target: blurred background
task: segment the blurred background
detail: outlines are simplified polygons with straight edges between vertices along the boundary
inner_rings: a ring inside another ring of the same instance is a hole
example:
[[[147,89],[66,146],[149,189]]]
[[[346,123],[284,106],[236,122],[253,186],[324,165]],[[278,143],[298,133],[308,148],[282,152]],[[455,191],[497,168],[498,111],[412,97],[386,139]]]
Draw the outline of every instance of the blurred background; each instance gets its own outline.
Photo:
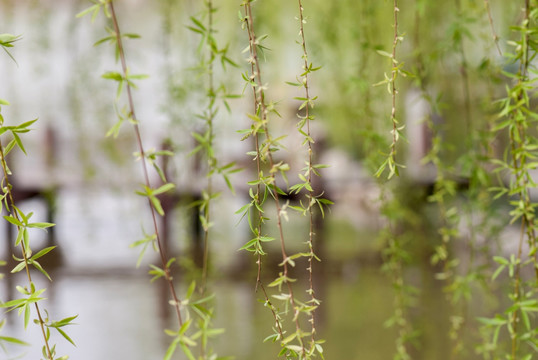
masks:
[[[128,246],[151,230],[146,200],[134,194],[142,181],[139,162],[133,161],[134,135],[128,123],[124,124],[117,139],[104,136],[116,120],[114,108],[116,84],[101,78],[103,72],[120,70],[111,45],[91,46],[106,35],[104,18],[74,17],[92,3],[79,0],[0,0],[0,32],[23,35],[11,52],[17,62],[0,55],[0,97],[12,104],[1,109],[8,125],[40,118],[23,138],[28,154],[16,153],[10,157],[14,188],[21,190],[20,208],[35,212],[35,220],[56,222],[52,233],[32,232],[35,249],[53,243],[59,247],[42,261],[54,280],[51,284],[38,275],[38,283],[47,287],[45,306],[56,319],[78,314],[77,324],[67,330],[78,346],[74,347],[57,337],[59,353],[81,360],[100,358],[162,359],[170,340],[162,329],[174,326],[167,311],[167,292],[159,282],[151,284],[146,266],[158,258],[150,252],[136,269],[138,251]],[[390,359],[394,355],[396,330],[383,326],[395,309],[391,279],[381,271],[385,238],[379,234],[386,224],[380,199],[383,182],[372,175],[383,160],[390,143],[391,97],[385,85],[373,86],[390,73],[390,61],[379,52],[391,52],[393,37],[393,3],[375,0],[305,1],[305,33],[311,62],[322,69],[311,75],[311,93],[319,98],[314,109],[317,162],[329,165],[321,177],[326,196],[334,202],[317,232],[318,252],[323,262],[316,264],[318,296],[323,301],[318,313],[320,338],[326,339],[326,359]],[[436,208],[428,200],[435,178],[435,169],[420,162],[432,147],[432,135],[424,119],[427,115],[438,128],[443,149],[440,155],[447,169],[466,187],[477,166],[464,156],[481,149],[502,153],[504,138],[489,131],[497,111],[493,102],[504,95],[506,80],[500,72],[512,70],[497,49],[483,1],[415,1],[400,1],[400,32],[404,37],[396,56],[410,74],[398,78],[398,120],[408,125],[399,150],[408,165],[395,185],[390,185],[402,205],[397,219],[403,221],[411,258],[405,269],[405,278],[421,290],[410,312],[415,326],[421,331],[413,359],[450,359],[449,304],[429,258],[439,225]],[[141,38],[126,41],[126,56],[132,73],[150,75],[139,83],[134,95],[145,148],[161,149],[168,145],[176,153],[167,165],[168,175],[183,195],[168,211],[168,247],[180,264],[177,278],[181,294],[196,268],[197,240],[196,213],[189,205],[204,185],[205,170],[198,157],[188,155],[197,144],[190,133],[203,130],[203,122],[195,116],[205,108],[205,79],[197,74],[199,36],[186,28],[202,10],[202,2],[190,0],[116,1],[121,31],[140,34]],[[249,201],[246,182],[256,178],[249,155],[251,141],[242,141],[238,130],[250,127],[251,95],[240,75],[249,69],[242,51],[249,43],[238,19],[240,1],[215,1],[218,43],[229,46],[229,56],[239,67],[217,68],[216,77],[231,93],[244,95],[229,101],[231,111],[220,106],[215,131],[217,154],[222,164],[233,161],[245,169],[231,177],[237,192],[234,196],[218,178],[216,186],[223,193],[213,206],[214,227],[210,240],[211,262],[210,289],[217,294],[216,325],[227,332],[215,340],[219,355],[231,355],[238,359],[274,359],[279,345],[261,343],[271,332],[271,314],[255,299],[255,260],[250,253],[237,250],[250,239],[248,225],[234,212]],[[305,149],[295,128],[299,89],[290,85],[302,71],[301,49],[298,43],[297,3],[290,1],[258,1],[253,3],[258,34],[268,34],[262,67],[268,98],[276,102],[280,117],[271,118],[271,131],[276,136],[287,134],[280,156],[291,164],[290,183],[298,182],[297,174],[304,165]],[[461,231],[453,251],[468,262],[466,242],[475,217],[491,219],[491,213],[499,214],[477,240],[485,247],[509,251],[516,244],[502,202],[481,210],[465,208],[471,196],[463,190],[454,198],[462,212]],[[31,342],[30,347],[8,347],[9,353],[0,353],[0,359],[36,359],[41,352],[38,328],[31,325],[26,332],[13,312],[1,333]],[[511,36],[508,28],[521,19],[519,2],[494,1],[489,5],[502,52]],[[498,289],[473,286],[467,312],[471,317],[491,315],[499,306]],[[290,249],[299,251],[307,238],[307,219],[291,212],[285,227]],[[5,300],[17,295],[14,286],[25,280],[17,274],[0,280],[0,299]],[[267,260],[268,280],[278,272],[278,249],[270,244]],[[1,260],[10,258],[7,225],[2,222]],[[471,344],[459,359],[476,359],[476,347]]]

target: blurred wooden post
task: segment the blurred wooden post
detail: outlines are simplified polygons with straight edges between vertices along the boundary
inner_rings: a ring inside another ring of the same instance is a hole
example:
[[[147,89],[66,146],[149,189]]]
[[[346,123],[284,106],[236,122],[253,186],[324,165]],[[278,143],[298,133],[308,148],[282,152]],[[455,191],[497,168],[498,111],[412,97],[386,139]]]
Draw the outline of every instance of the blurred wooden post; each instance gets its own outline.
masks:
[[[181,202],[188,204],[201,200],[201,195],[193,191],[183,192],[175,191],[163,194],[159,197],[165,214],[161,219],[160,233],[164,250],[167,255],[171,247],[170,243],[172,235],[170,223],[170,216],[177,205]],[[198,211],[198,206],[188,207],[190,213],[189,218],[191,221],[189,227],[189,234],[191,238],[191,244],[190,249],[192,262],[200,269],[203,265],[203,233]],[[168,180],[169,174],[169,161],[168,156],[164,156],[162,160],[162,170]],[[171,142],[163,141],[162,145],[162,149],[172,151]]]
[[[46,221],[50,223],[54,223],[56,207],[56,187],[46,180],[41,184],[37,184],[34,186],[24,186],[18,183],[16,176],[11,176],[10,181],[12,188],[12,192],[14,203],[18,206],[23,202],[27,200],[36,199],[42,200],[46,207]],[[43,150],[45,167],[48,172],[54,167],[57,148],[57,143],[54,130],[51,126],[47,126],[45,133]],[[47,254],[40,262],[45,266],[49,268],[54,268],[63,264],[63,259],[60,247]],[[6,224],[6,237],[9,260],[12,260],[11,254],[15,254],[14,241],[15,241],[14,226],[10,224]],[[47,228],[47,242],[46,247],[56,246],[54,226]]]
[[[421,184],[426,184],[433,183],[435,179],[435,170],[431,164],[423,164],[422,159],[431,151],[432,145],[432,132],[429,128],[428,123],[428,119],[432,118],[431,106],[418,90],[410,90],[406,98],[406,131],[409,142],[408,152],[406,158],[406,173],[409,178],[415,182]]]

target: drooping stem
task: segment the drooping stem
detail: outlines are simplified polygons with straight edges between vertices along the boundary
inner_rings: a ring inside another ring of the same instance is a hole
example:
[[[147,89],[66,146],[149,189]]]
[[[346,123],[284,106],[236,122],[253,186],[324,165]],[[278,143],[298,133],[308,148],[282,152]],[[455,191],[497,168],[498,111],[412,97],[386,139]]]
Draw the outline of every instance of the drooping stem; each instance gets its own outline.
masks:
[[[391,151],[390,155],[393,161],[396,162],[396,147],[398,140],[398,123],[396,117],[396,107],[397,93],[396,84],[397,70],[396,68],[397,64],[395,63],[396,59],[397,47],[399,41],[398,28],[398,15],[399,11],[398,4],[398,0],[394,0],[393,6],[394,28],[394,34],[392,50],[392,54],[391,63],[392,67],[391,76],[391,84],[392,106],[391,111],[392,133],[392,138]]]
[[[284,339],[284,333],[280,319],[276,309],[273,305],[265,288],[261,280],[262,268],[262,253],[261,249],[257,249],[257,259],[256,292],[259,287],[262,291],[266,302],[272,313],[280,339]],[[250,12],[247,8],[247,5],[250,9],[250,3],[244,5],[245,7],[245,20],[247,28],[251,58],[250,62],[251,70],[251,81],[254,80],[255,75],[258,70],[255,65],[257,58],[256,48],[252,49],[252,44],[255,44],[255,35],[251,28],[252,21],[249,21]],[[256,188],[256,193],[255,197],[257,217],[256,236],[260,237],[262,233],[262,227],[264,219],[261,207],[263,206],[262,199],[261,185],[258,181]],[[254,139],[254,144],[256,151],[256,167],[258,178],[261,174],[261,161],[262,155],[260,147],[260,141],[258,131],[255,131],[253,135]],[[252,86],[254,102],[253,101],[254,110],[254,114],[257,114],[260,108],[260,104],[258,98],[258,92],[256,86]],[[263,103],[263,91],[260,95]]]
[[[390,77],[385,72],[385,80],[375,85],[387,84],[389,93],[391,94],[391,111],[390,115],[391,129],[391,141],[389,149],[389,153],[382,165],[379,168],[375,174],[377,178],[388,168],[389,170],[388,179],[391,179],[394,175],[399,176],[399,169],[403,165],[398,164],[396,156],[397,154],[397,146],[400,136],[400,132],[403,130],[404,126],[400,125],[396,115],[397,113],[397,93],[396,80],[398,76],[402,71],[403,63],[399,63],[396,58],[398,43],[402,41],[403,36],[399,35],[399,30],[398,15],[400,10],[398,6],[398,0],[394,0],[393,5],[393,27],[394,29],[391,53],[381,52],[382,55],[390,58],[391,70]]]
[[[467,59],[465,50],[464,45],[463,37],[460,36],[456,45],[460,56],[460,68],[462,92],[464,100],[465,118],[469,142],[470,142],[469,151],[472,151],[472,146],[474,134],[472,121],[471,114],[471,96],[469,80]],[[461,4],[461,0],[456,0],[456,5],[457,15],[459,18],[462,14]]]
[[[312,186],[313,174],[313,150],[310,126],[311,115],[310,114],[310,104],[309,71],[310,66],[308,59],[308,55],[304,30],[304,25],[305,21],[304,17],[302,1],[298,0],[299,10],[300,36],[301,46],[303,51],[304,67],[303,85],[305,90],[305,97],[307,104],[305,108],[305,114],[307,141],[308,160],[307,181],[311,188],[308,192],[308,206],[309,228],[308,245],[310,253],[308,260],[308,270],[309,286],[308,293],[310,294],[312,306],[316,306],[317,302],[315,295],[313,280],[313,260],[315,259],[314,246],[314,215],[313,210],[314,190]],[[310,312],[311,332],[311,347],[315,346],[315,335],[316,331],[315,318],[315,308]]]
[[[282,277],[287,287],[288,291],[289,300],[294,312],[294,320],[297,334],[301,333],[299,321],[299,310],[296,303],[291,282],[288,276],[289,269],[282,222],[282,207],[280,203],[275,173],[279,169],[276,169],[271,147],[273,144],[273,140],[270,134],[267,122],[269,110],[265,101],[265,95],[258,55],[257,51],[258,41],[254,30],[253,19],[253,14],[250,1],[246,1],[244,4],[246,26],[249,38],[249,46],[251,69],[252,72],[251,79],[253,85],[256,114],[258,114],[261,121],[261,129],[265,136],[265,151],[261,153],[260,148],[257,143],[257,157],[260,162],[262,156],[269,161],[270,173],[268,179],[264,179],[265,186],[269,188],[275,203],[277,226],[282,256],[282,262],[283,270]],[[301,336],[297,336],[301,349],[302,354],[306,353],[304,342]],[[258,161],[258,177],[261,176],[260,164]],[[258,273],[258,280],[260,276]]]
[[[523,254],[522,249],[525,237],[531,249],[532,257],[536,279],[538,279],[535,226],[534,209],[530,198],[529,189],[534,182],[530,176],[528,161],[534,157],[527,149],[529,141],[526,129],[527,117],[526,112],[522,111],[516,107],[508,115],[510,119],[509,133],[512,175],[515,182],[510,190],[518,194],[519,199],[518,206],[521,216],[521,222],[520,237],[515,262],[515,267],[513,276],[514,282],[514,289],[513,298],[514,304],[518,304],[524,295],[521,273],[522,259]],[[525,85],[529,80],[530,38],[530,0],[525,0],[524,17],[521,27],[521,43],[519,54],[521,59],[517,76],[517,83],[513,89],[514,93],[510,94],[508,101],[513,101],[524,108],[529,106],[529,99]],[[511,337],[511,360],[517,359],[520,339],[518,335],[518,324],[520,320],[520,313],[524,309],[514,308],[510,318]]]
[[[499,44],[499,37],[496,32],[495,29],[491,12],[490,3],[489,5],[489,0],[484,0],[484,3],[488,18],[489,23],[490,25],[492,36],[493,39],[498,52],[502,58],[503,54]]]
[[[210,210],[211,201],[213,193],[213,184],[211,174],[214,168],[215,164],[214,158],[211,154],[207,154],[208,160],[207,198],[207,202],[204,202],[204,211],[203,215],[205,219],[206,226],[204,226],[204,247],[202,271],[202,281],[201,288],[203,293],[207,280],[209,250],[209,246],[208,242],[209,238]],[[208,42],[209,62],[207,66],[208,84],[208,96],[209,100],[207,117],[208,147],[210,149],[213,143],[213,132],[215,112],[213,108],[216,99],[214,80],[214,67],[215,53],[210,43]],[[208,12],[208,16],[207,27],[208,37],[207,41],[210,42],[213,31],[213,13],[214,9],[212,0],[207,0],[206,4]]]
[[[172,277],[168,263],[169,259],[164,249],[158,227],[156,209],[148,197],[148,204],[150,208],[152,221],[155,233],[157,246],[168,286],[173,300],[172,304],[175,310],[179,326],[180,328],[183,324],[180,308],[180,302],[176,292]],[[142,140],[141,133],[135,111],[135,107],[130,84],[126,81],[126,87],[129,110],[129,114],[132,121],[138,148],[141,157],[142,171],[146,187],[151,189],[151,184],[147,167],[146,162],[145,152]],[[123,75],[126,78],[128,74],[128,69],[123,45],[121,32],[119,26],[113,0],[110,0],[109,5],[114,29],[119,57],[121,63]]]

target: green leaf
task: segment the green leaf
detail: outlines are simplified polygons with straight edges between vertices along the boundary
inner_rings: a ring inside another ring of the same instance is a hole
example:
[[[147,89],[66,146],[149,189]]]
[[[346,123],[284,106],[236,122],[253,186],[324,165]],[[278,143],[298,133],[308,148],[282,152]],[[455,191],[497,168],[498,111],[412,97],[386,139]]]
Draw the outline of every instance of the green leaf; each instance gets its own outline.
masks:
[[[74,341],[61,329],[56,327],[56,330],[68,341],[74,346],[76,347],[76,345]]]
[[[168,348],[163,360],[170,360],[175,352],[178,342],[179,344],[179,339],[177,338],[175,339],[174,339]]]
[[[120,119],[108,130],[105,136],[108,137],[113,136],[111,137],[116,138],[118,137],[121,126],[123,123],[123,119]]]
[[[134,79],[139,80],[149,78],[149,75],[145,74],[135,74],[133,75],[129,75],[128,74],[127,79]],[[132,83],[131,85],[133,85]]]
[[[123,81],[123,77],[120,73],[116,72],[107,72],[101,76],[103,77],[101,78],[118,81]]]
[[[387,57],[392,59],[393,55],[392,54],[382,50],[376,50],[377,53],[382,56]]]
[[[175,185],[171,183],[167,183],[152,191],[152,194],[155,195],[161,194],[166,192],[175,188]]]
[[[18,132],[18,131],[23,130],[28,130],[28,127],[35,123],[38,119],[34,119],[20,124],[13,129]]]
[[[71,323],[71,322],[79,316],[77,315],[69,317],[68,317],[58,321],[52,323],[48,326],[56,328],[61,327],[68,325],[75,325]]]
[[[486,325],[495,326],[503,325],[507,323],[507,320],[499,316],[493,318],[477,317],[477,320],[482,323]]]
[[[505,268],[506,266],[504,265],[502,265],[498,267],[495,271],[492,276],[492,280],[495,280]]]
[[[96,12],[98,14],[101,4],[96,4],[92,6],[87,8],[76,14],[76,17],[79,18],[84,16],[90,13],[91,12],[95,13],[94,14],[92,17],[92,22]]]
[[[8,311],[21,307],[26,301],[26,299],[15,299],[2,303],[0,303],[0,307],[3,308],[11,308]]]
[[[27,225],[28,228],[32,228],[45,229],[56,225],[54,223],[42,222],[37,222],[35,223],[31,223]]]
[[[154,265],[150,264],[149,266],[150,266],[152,270],[149,271],[149,274],[154,276],[153,277],[150,281],[150,282],[154,282],[156,280],[161,277],[166,277],[166,274],[164,270]]]
[[[12,224],[17,226],[22,227],[24,226],[20,221],[11,215],[7,216],[7,215],[3,218]]]
[[[13,148],[15,147],[16,143],[16,142],[13,138],[4,149],[4,156],[5,156],[10,153]]]
[[[13,47],[12,43],[21,39],[21,35],[15,35],[7,33],[2,33],[4,34],[0,34],[0,46],[7,47]]]
[[[154,208],[157,212],[159,215],[164,216],[165,214],[160,201],[158,198],[151,196],[149,198]]]
[[[502,265],[508,265],[510,264],[508,260],[500,256],[493,256],[493,260],[498,263]]]
[[[51,277],[49,275],[37,261],[31,261],[31,265],[32,265],[46,277],[50,280],[48,281],[52,281]]]
[[[185,299],[188,300],[190,299],[193,294],[196,287],[196,282],[194,281],[192,281],[189,287],[185,296]]]
[[[247,243],[240,248],[238,249],[241,250],[245,250],[250,249],[253,245],[257,244],[258,240],[259,239],[256,238],[249,240]]]
[[[134,33],[125,33],[123,34],[122,35],[122,36],[130,39],[138,39],[142,37],[138,34]]]
[[[11,271],[11,273],[15,273],[19,272],[25,268],[25,264],[26,265],[24,261],[21,262],[14,267]]]
[[[187,357],[190,360],[196,360],[196,359],[188,347],[186,343],[188,343],[190,339],[188,338],[183,338],[182,340],[184,341],[180,342],[180,345],[184,353]],[[197,344],[195,343],[193,344],[190,345],[193,346]]]
[[[0,341],[3,341],[19,345],[28,346],[30,346],[30,344],[16,338],[3,336],[0,336]]]
[[[168,269],[170,268],[172,264],[176,261],[176,258],[174,257],[172,258],[170,258],[167,262],[165,268]]]
[[[28,325],[30,321],[31,312],[30,309],[29,303],[26,303],[24,307],[24,329],[26,330]]]
[[[197,19],[196,18],[191,16],[190,18],[193,23],[200,29],[204,31],[206,31],[206,29],[204,25]]]

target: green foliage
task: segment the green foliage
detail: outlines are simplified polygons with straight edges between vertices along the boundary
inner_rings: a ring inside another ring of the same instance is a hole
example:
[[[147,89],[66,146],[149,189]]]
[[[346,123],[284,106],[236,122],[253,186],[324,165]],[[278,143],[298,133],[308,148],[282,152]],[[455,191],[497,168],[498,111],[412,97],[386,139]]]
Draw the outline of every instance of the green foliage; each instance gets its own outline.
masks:
[[[301,1],[298,1],[299,13],[299,38],[297,42],[301,47],[303,64],[301,73],[296,78],[296,82],[286,82],[290,85],[304,89],[304,95],[293,97],[299,102],[297,127],[299,134],[305,139],[301,142],[306,148],[306,166],[298,176],[300,181],[290,187],[287,174],[292,169],[285,161],[274,161],[274,155],[283,148],[281,143],[286,136],[272,137],[270,115],[280,116],[274,102],[269,101],[266,96],[267,86],[262,80],[262,70],[259,56],[269,49],[264,45],[267,35],[257,37],[251,1],[242,4],[244,10],[239,16],[242,26],[248,33],[249,45],[244,52],[248,52],[247,60],[251,69],[242,75],[246,87],[251,86],[255,112],[247,115],[252,121],[250,129],[240,130],[243,135],[242,140],[252,137],[256,149],[247,153],[256,162],[257,178],[248,182],[251,201],[236,212],[247,218],[253,237],[241,249],[252,253],[257,258],[257,288],[262,289],[264,306],[270,310],[275,322],[272,333],[264,341],[280,342],[281,348],[278,357],[309,359],[316,357],[324,358],[322,345],[323,340],[316,340],[315,311],[321,302],[316,298],[313,286],[313,260],[320,260],[313,251],[314,233],[314,207],[319,207],[321,214],[324,215],[324,207],[330,205],[332,201],[322,198],[323,192],[313,187],[313,176],[320,176],[318,170],[327,166],[313,163],[313,148],[314,140],[310,132],[310,122],[315,119],[311,112],[318,96],[311,96],[309,88],[309,75],[320,69],[309,62],[303,26],[306,22]],[[286,211],[288,207],[301,213],[309,218],[308,251],[288,255],[282,222],[289,219]],[[279,240],[282,256],[278,277],[267,284],[267,291],[261,279],[262,258],[266,253],[264,244]],[[306,258],[308,262],[307,273],[310,281],[306,293],[310,299],[304,301],[295,293],[293,284],[297,280],[289,275],[290,268],[295,266],[298,258]],[[263,208],[268,198],[273,198],[276,211],[276,224],[277,238],[267,235],[264,226],[270,219]],[[288,193],[305,193],[306,201],[300,201],[300,207],[281,202],[281,197]],[[288,187],[287,192],[277,185],[278,174]],[[310,329],[306,330],[301,324],[303,318],[310,322]]]
[[[148,186],[144,185],[144,191],[136,191],[137,194],[142,196],[147,197],[150,202],[159,215],[164,216],[165,214],[160,201],[157,196],[165,193],[175,188],[175,185],[171,183],[167,183],[156,189],[149,188]]]
[[[519,243],[517,252],[510,254],[509,259],[498,255],[493,258],[498,266],[492,276],[493,280],[497,279],[506,268],[513,287],[509,297],[512,304],[503,313],[491,318],[480,318],[485,327],[494,329],[492,340],[489,341],[490,353],[499,354],[509,359],[532,358],[538,340],[535,328],[530,322],[537,310],[536,291],[536,282],[538,278],[538,271],[536,249],[536,236],[535,205],[530,198],[530,190],[536,186],[530,173],[535,167],[536,150],[535,137],[529,133],[529,127],[537,116],[530,103],[530,94],[534,81],[530,75],[535,70],[531,62],[536,56],[535,35],[537,28],[538,14],[535,2],[527,2],[523,12],[523,19],[520,25],[511,27],[513,31],[519,35],[519,39],[509,42],[514,48],[513,52],[505,54],[513,62],[518,64],[518,73],[504,73],[512,82],[512,87],[506,86],[506,97],[498,101],[500,110],[499,116],[500,120],[493,130],[500,133],[506,131],[509,138],[509,147],[502,160],[494,160],[498,172],[508,176],[510,180],[506,186],[496,187],[492,190],[496,192],[498,197],[505,195],[510,196],[511,212],[511,223],[519,222],[521,226]],[[510,341],[510,347],[506,349],[500,345],[499,333],[504,330],[508,334]],[[534,274],[532,278],[526,278],[523,271],[525,267],[531,267]],[[528,246],[528,252],[523,250],[524,240]]]
[[[398,21],[398,15],[400,11],[397,0],[394,0],[393,8],[394,16],[394,36],[391,54],[382,50],[377,50],[378,54],[389,58],[391,63],[391,71],[390,76],[384,73],[384,80],[373,85],[379,85],[386,84],[388,91],[392,98],[392,106],[390,118],[392,125],[391,135],[392,137],[392,142],[390,146],[390,151],[386,159],[380,166],[375,175],[378,177],[387,169],[389,170],[388,179],[391,179],[394,175],[399,176],[399,168],[405,167],[403,164],[397,163],[396,158],[398,142],[402,136],[405,126],[400,124],[400,122],[397,118],[396,99],[397,94],[396,83],[397,76],[407,76],[407,72],[403,71],[403,62],[399,62],[396,58],[397,45],[402,42],[404,38],[399,32]]]
[[[409,216],[407,211],[398,198],[387,200],[383,194],[381,198],[382,204],[382,212],[388,222],[386,227],[380,234],[380,238],[385,244],[383,252],[384,260],[382,270],[390,277],[395,294],[394,301],[394,312],[385,322],[385,327],[389,328],[393,327],[397,329],[397,337],[395,341],[396,348],[394,359],[402,360],[411,359],[411,348],[415,346],[419,335],[419,331],[413,327],[413,323],[410,318],[410,309],[416,302],[417,295],[419,290],[415,287],[408,284],[404,276],[404,270],[413,257],[407,248],[409,241],[401,232],[401,228],[406,226],[405,221]]]
[[[21,39],[21,35],[15,35],[4,33],[5,34],[0,34],[0,45],[2,48],[11,59],[16,63],[16,60],[8,50],[8,48],[10,48],[15,47],[13,43]],[[4,99],[0,104],[7,105],[9,104],[5,102],[5,100]]]
[[[17,147],[27,156],[27,153],[20,136],[31,131],[30,126],[35,123],[37,119],[29,121],[13,126],[5,125],[4,117],[0,114],[0,161],[2,169],[2,194],[0,198],[0,209],[5,208],[8,215],[2,216],[9,226],[16,226],[17,236],[13,246],[21,248],[22,258],[11,255],[18,263],[10,272],[15,273],[25,270],[28,282],[27,286],[16,285],[17,290],[24,298],[9,300],[5,302],[0,302],[0,307],[7,311],[18,310],[18,315],[24,315],[24,329],[26,329],[31,319],[31,308],[35,308],[37,318],[33,322],[40,327],[43,339],[42,353],[45,360],[58,360],[67,359],[68,356],[56,357],[56,345],[50,345],[50,328],[56,329],[66,340],[75,345],[74,341],[60,328],[69,325],[77,316],[70,317],[59,321],[53,321],[49,320],[47,310],[41,310],[39,302],[44,299],[41,295],[46,289],[37,289],[30,272],[30,266],[35,268],[51,281],[51,277],[37,260],[53,250],[55,246],[48,247],[40,250],[34,254],[31,245],[29,229],[40,229],[44,230],[56,224],[44,222],[30,222],[33,212],[25,213],[17,207],[14,200],[13,191],[9,178],[12,174],[7,163],[6,156]],[[15,61],[12,55],[5,49],[12,47],[14,42],[21,38],[10,34],[0,34],[0,44],[9,56]],[[24,342],[12,337],[0,336],[0,345],[5,351],[4,342],[22,345],[29,345]],[[1,140],[7,135],[11,135],[12,139],[4,146]],[[8,101],[0,99],[0,105],[9,105]],[[4,325],[6,320],[0,320],[0,330]],[[47,316],[43,318],[43,311]]]
[[[156,217],[156,213],[162,216],[166,215],[158,197],[175,188],[175,184],[166,182],[165,175],[156,162],[157,156],[172,156],[171,152],[167,150],[159,152],[152,151],[146,152],[142,142],[142,137],[135,111],[135,105],[132,94],[132,89],[136,88],[133,80],[144,79],[146,75],[131,75],[127,63],[123,45],[123,38],[132,39],[140,38],[135,34],[124,34],[120,31],[119,24],[114,7],[114,0],[102,0],[94,1],[94,5],[78,14],[78,18],[92,12],[93,21],[103,7],[105,17],[111,19],[113,27],[105,29],[110,35],[98,41],[96,45],[106,42],[112,43],[115,49],[116,60],[121,62],[121,72],[113,71],[107,72],[101,77],[118,82],[118,87],[115,100],[115,108],[118,109],[118,103],[125,88],[127,99],[127,105],[121,108],[129,110],[120,112],[116,111],[118,115],[118,122],[106,134],[117,136],[121,123],[127,118],[132,125],[137,140],[138,150],[135,156],[141,160],[144,179],[143,190],[135,192],[147,199],[151,211],[154,233],[150,235],[145,234],[144,240],[135,242],[133,246],[143,245],[137,264],[139,263],[149,243],[154,243],[161,260],[161,267],[151,264],[149,274],[153,276],[152,281],[162,278],[167,282],[172,299],[170,303],[175,310],[177,318],[179,333],[187,329],[189,322],[184,323],[180,308],[181,304],[177,295],[171,272],[172,265],[176,262],[175,258],[168,258],[164,252]],[[150,183],[150,178],[146,160],[155,168],[158,175],[165,183],[155,189]],[[172,354],[178,342],[174,341],[166,355],[168,359]],[[178,341],[188,355],[188,349],[182,341]]]
[[[8,343],[25,346],[29,346],[30,344],[19,339],[13,337],[5,336],[1,336],[0,334],[0,346],[4,352],[8,352],[5,346]],[[4,318],[0,323],[0,329],[1,331],[7,321]]]
[[[535,107],[537,10],[536,0],[494,4],[462,0],[447,3],[419,0],[401,7],[398,1],[308,1],[314,25],[311,29],[302,2],[298,0],[297,75],[282,75],[294,93],[287,99],[272,101],[280,87],[267,84],[272,66],[285,51],[276,45],[280,31],[289,40],[282,13],[267,12],[274,3],[250,0],[242,1],[239,20],[249,39],[243,47],[248,69],[242,71],[243,95],[237,95],[232,82],[225,80],[224,72],[237,67],[234,37],[217,32],[218,21],[228,19],[208,0],[198,3],[197,14],[187,14],[187,28],[199,40],[195,47],[196,63],[188,76],[199,92],[186,85],[171,90],[174,101],[203,95],[202,106],[185,116],[198,126],[169,141],[179,150],[190,132],[195,145],[191,152],[206,176],[200,199],[192,203],[203,231],[204,255],[201,279],[194,281],[180,301],[171,278],[177,261],[164,254],[155,217],[165,215],[165,201],[182,192],[160,165],[162,159],[176,159],[174,151],[144,149],[131,91],[146,75],[133,74],[127,65],[123,42],[141,36],[120,31],[113,0],[96,0],[77,17],[105,15],[104,36],[94,45],[111,44],[120,70],[106,71],[101,77],[118,85],[111,99],[118,119],[105,134],[118,139],[124,122],[133,126],[138,149],[133,155],[143,168],[143,183],[136,193],[148,201],[155,227],[130,246],[139,249],[138,266],[150,245],[159,255],[162,263],[150,265],[151,282],[163,278],[170,288],[171,303],[178,317],[177,328],[165,330],[171,339],[164,359],[172,359],[180,349],[188,359],[222,359],[211,346],[211,339],[224,331],[214,327],[214,296],[207,291],[213,229],[219,220],[212,215],[221,194],[217,181],[222,181],[233,194],[233,175],[239,171],[235,162],[221,163],[219,123],[227,116],[234,117],[232,99],[252,97],[252,109],[247,116],[250,123],[238,134],[252,144],[247,156],[252,160],[254,177],[247,182],[249,199],[235,214],[248,222],[251,235],[241,249],[253,255],[257,266],[256,285],[261,301],[273,317],[272,331],[264,340],[280,345],[277,357],[306,359],[326,357],[314,320],[319,304],[313,279],[318,256],[314,251],[316,216],[324,217],[332,202],[316,184],[326,165],[317,163],[318,148],[310,127],[314,121],[325,121],[330,143],[346,150],[362,167],[370,169],[381,192],[380,217],[383,268],[394,288],[394,311],[385,323],[395,331],[395,359],[412,359],[428,335],[421,326],[421,287],[432,277],[443,291],[447,307],[446,330],[441,331],[451,347],[450,358],[529,359],[536,349],[536,284],[538,274],[533,170],[538,169]],[[4,157],[13,151],[27,152],[22,140],[36,120],[8,127],[0,113],[0,134],[6,145],[0,145],[3,171],[1,206],[7,213],[3,220],[18,231],[15,243],[22,251],[12,272],[28,272],[29,283],[18,288],[23,298],[4,302],[1,307],[20,312],[27,327],[29,309],[39,305],[44,289],[37,290],[29,275],[32,268],[51,279],[39,259],[55,248],[33,249],[30,228],[46,229],[53,224],[32,222],[32,212],[22,212],[11,199],[10,169]],[[277,117],[288,120],[291,106],[296,114],[295,126],[304,150],[303,169],[296,169],[284,153],[289,134],[275,135]],[[425,139],[409,137],[406,109],[412,105],[405,95],[409,90],[417,90],[429,109],[418,121]],[[511,285],[499,300],[504,308],[495,312],[488,308],[474,309],[472,300],[484,285],[490,288],[505,281]],[[291,209],[304,216],[308,224],[301,249],[289,252],[291,236],[283,230]],[[55,322],[39,315],[36,324],[42,328],[45,343],[44,358],[55,359],[55,347],[48,345],[50,329],[56,329],[68,342],[73,342],[63,330],[75,317]],[[494,247],[502,228],[520,226],[515,252]],[[414,146],[422,148],[420,168],[433,169],[433,176],[411,173],[405,158]],[[274,278],[267,280],[261,270],[275,246],[283,253]],[[21,36],[0,34],[0,46],[7,52]],[[306,282],[302,285],[296,272],[306,262]],[[18,339],[0,336],[0,342],[22,343]],[[499,100],[499,84],[506,85],[506,95]],[[282,200],[288,194],[300,199],[297,203]],[[479,325],[483,344],[473,335]],[[524,4],[522,16],[511,13]],[[516,26],[504,22],[521,19]],[[150,184],[151,178],[160,179],[159,184]],[[0,100],[0,106],[10,105],[6,100]]]

